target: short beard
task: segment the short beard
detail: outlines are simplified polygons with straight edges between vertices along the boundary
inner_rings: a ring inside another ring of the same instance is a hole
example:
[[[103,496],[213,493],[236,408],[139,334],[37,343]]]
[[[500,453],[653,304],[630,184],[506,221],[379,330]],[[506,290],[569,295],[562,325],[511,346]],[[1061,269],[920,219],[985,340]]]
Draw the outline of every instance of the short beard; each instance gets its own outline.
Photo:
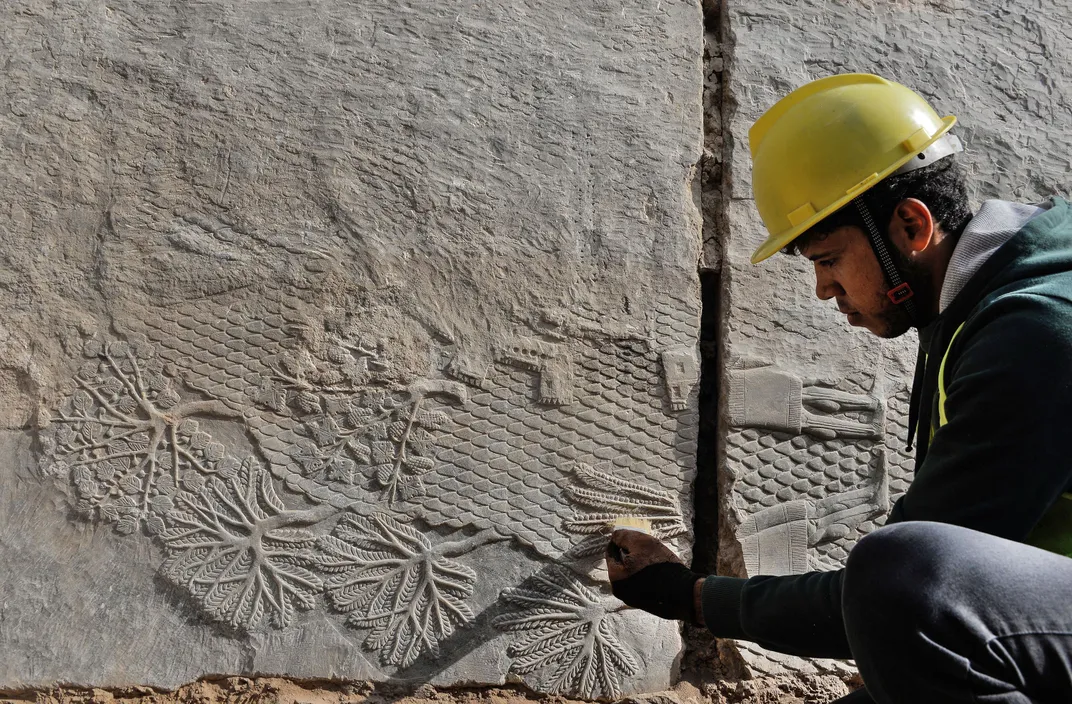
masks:
[[[914,326],[918,328],[924,327],[929,321],[923,312],[928,307],[926,302],[933,299],[933,287],[926,268],[908,259],[895,247],[887,245],[890,255],[903,279],[911,288],[917,314],[917,321],[912,318],[902,304],[895,304],[890,301],[889,305],[879,316],[886,327],[877,333],[879,337],[886,339],[896,338],[906,333]],[[885,282],[888,290],[894,288],[887,277]]]
[[[891,302],[890,307],[883,311],[879,316],[884,326],[882,329],[876,332],[877,336],[884,339],[890,339],[899,337],[908,332],[913,325],[911,318],[902,305],[894,304]]]

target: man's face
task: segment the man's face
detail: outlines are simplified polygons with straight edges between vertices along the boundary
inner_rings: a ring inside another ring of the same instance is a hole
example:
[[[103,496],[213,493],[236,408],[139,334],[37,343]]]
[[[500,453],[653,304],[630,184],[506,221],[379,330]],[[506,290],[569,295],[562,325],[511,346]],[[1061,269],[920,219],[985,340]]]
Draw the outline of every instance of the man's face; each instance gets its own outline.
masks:
[[[849,325],[865,328],[878,337],[890,338],[905,334],[912,323],[907,313],[887,297],[889,286],[866,235],[858,227],[846,226],[835,230],[823,238],[814,238],[801,249],[801,254],[813,262],[816,279],[816,296],[823,301],[834,299],[840,312],[846,315]]]

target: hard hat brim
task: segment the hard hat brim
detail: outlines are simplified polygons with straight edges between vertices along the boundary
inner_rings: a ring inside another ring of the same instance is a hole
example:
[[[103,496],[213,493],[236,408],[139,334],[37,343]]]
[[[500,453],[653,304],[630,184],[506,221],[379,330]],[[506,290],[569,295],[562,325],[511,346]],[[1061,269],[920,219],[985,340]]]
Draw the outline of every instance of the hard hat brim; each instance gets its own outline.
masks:
[[[942,126],[930,139],[915,150],[896,161],[861,184],[850,189],[845,195],[800,223],[776,235],[771,235],[753,253],[750,260],[752,264],[757,264],[767,259],[783,249],[813,226],[840,209],[909,162],[944,136],[956,123],[956,116],[947,116],[942,119]]]

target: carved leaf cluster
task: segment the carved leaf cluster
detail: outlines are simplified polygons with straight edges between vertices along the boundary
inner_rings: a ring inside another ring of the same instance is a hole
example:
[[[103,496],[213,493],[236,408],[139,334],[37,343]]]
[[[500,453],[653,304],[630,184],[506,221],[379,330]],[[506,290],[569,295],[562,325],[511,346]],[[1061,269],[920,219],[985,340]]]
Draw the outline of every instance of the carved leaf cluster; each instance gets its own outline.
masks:
[[[578,463],[572,471],[577,482],[566,487],[563,492],[576,509],[572,517],[563,521],[563,527],[568,531],[589,536],[573,547],[571,553],[577,556],[587,556],[602,553],[606,543],[607,526],[616,519],[624,516],[643,518],[651,521],[653,535],[661,539],[668,539],[687,533],[688,529],[676,499],[671,493],[625,480],[597,470],[584,463]]]
[[[493,619],[493,625],[501,630],[519,633],[518,639],[507,650],[513,659],[512,670],[519,674],[537,674],[540,678],[540,688],[553,693],[583,696],[617,698],[621,696],[621,679],[640,671],[636,658],[616,636],[611,627],[609,614],[600,597],[582,584],[574,574],[563,568],[554,567],[531,578],[520,587],[503,591],[502,598],[509,609]]]
[[[252,458],[248,458],[230,478],[214,477],[197,493],[183,493],[169,516],[170,527],[159,534],[168,555],[161,572],[171,581],[185,588],[211,617],[247,631],[258,630],[267,624],[284,629],[293,622],[296,611],[314,609],[316,595],[323,589],[323,581],[309,568],[315,565],[315,536],[307,531],[291,528],[272,528],[272,519],[283,515],[287,510],[275,492],[270,475]]]
[[[371,340],[351,327],[330,330],[320,329],[310,323],[284,325],[284,332],[292,344],[292,349],[277,356],[272,365],[274,374],[263,379],[253,396],[254,401],[278,413],[294,413],[300,416],[320,412],[325,401],[342,396],[351,395],[375,381],[383,381],[390,370],[384,343]]]
[[[448,423],[448,417],[442,412],[421,410],[423,395],[407,392],[366,392],[351,399],[334,399],[324,405],[324,412],[307,417],[303,430],[310,443],[300,459],[305,476],[322,476],[328,480],[352,484],[364,479],[372,488],[380,490],[388,503],[407,500],[424,493],[425,487],[421,477],[434,468],[433,433]]]
[[[349,614],[347,621],[351,626],[371,629],[364,646],[378,652],[383,663],[406,667],[423,654],[438,656],[440,643],[462,625],[472,620],[473,614],[466,601],[473,593],[476,575],[473,570],[440,554],[422,534],[386,515],[380,513],[370,518],[348,517],[340,521],[332,534],[319,540],[317,562],[321,570],[332,575],[325,584],[329,601],[337,610]]]
[[[371,491],[379,491],[388,504],[411,499],[426,492],[422,475],[434,469],[433,433],[449,420],[443,413],[421,409],[424,391],[384,391],[377,388],[391,385],[390,369],[383,341],[372,343],[350,325],[325,320],[319,326],[311,322],[285,323],[282,331],[290,341],[288,350],[276,356],[269,364],[273,371],[261,379],[259,386],[251,395],[255,402],[275,412],[301,419],[300,433],[304,436],[291,453],[306,477],[350,485],[364,483]]]
[[[237,472],[238,460],[227,456],[224,446],[199,430],[197,421],[187,417],[190,407],[182,402],[172,378],[149,344],[141,340],[101,342],[92,338],[82,349],[87,359],[76,376],[77,389],[65,399],[40,435],[47,473],[70,480],[78,498],[77,509],[85,516],[112,522],[120,533],[134,533],[142,524],[153,535],[164,529],[164,520],[179,490],[198,490],[208,475]]]

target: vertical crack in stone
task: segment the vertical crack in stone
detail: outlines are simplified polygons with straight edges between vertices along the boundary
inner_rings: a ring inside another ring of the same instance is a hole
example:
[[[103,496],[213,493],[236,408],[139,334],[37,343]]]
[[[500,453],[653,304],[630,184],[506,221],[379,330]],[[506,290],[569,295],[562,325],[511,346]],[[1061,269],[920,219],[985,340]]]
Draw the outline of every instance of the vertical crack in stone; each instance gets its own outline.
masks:
[[[709,61],[709,83],[718,89],[718,100],[711,100],[712,112],[717,113],[719,168],[717,181],[712,181],[710,190],[717,192],[716,207],[709,208],[705,221],[705,239],[715,243],[719,255],[716,280],[710,283],[718,293],[705,295],[705,303],[716,308],[708,317],[715,317],[713,339],[709,344],[710,352],[704,356],[703,373],[714,380],[722,380],[723,372],[719,360],[729,358],[725,348],[727,324],[730,318],[728,289],[729,281],[723,274],[721,257],[730,234],[728,209],[732,196],[732,169],[728,167],[731,162],[735,145],[732,132],[726,127],[732,123],[738,105],[732,90],[732,75],[735,46],[727,0],[704,0],[705,32],[709,46],[718,46]],[[711,557],[710,571],[728,575],[743,575],[743,557],[732,526],[728,524],[727,503],[733,479],[726,469],[725,456],[719,441],[724,435],[721,419],[725,414],[724,401],[717,388],[712,391],[713,398],[707,408],[701,411],[701,434],[709,437],[712,444],[709,475],[714,485],[709,500],[719,509],[710,511],[712,524],[707,538],[716,546],[707,550]]]
[[[718,359],[719,295],[720,277],[715,271],[705,271],[700,274],[702,297],[702,311],[700,333],[701,372],[699,398],[699,429],[697,449],[697,476],[694,488],[694,525],[695,545],[693,555],[693,568],[703,573],[713,573],[716,567],[718,544],[718,485],[717,478],[718,456]]]
[[[718,0],[703,0],[704,27],[703,96],[703,149],[700,168],[703,249],[700,270],[718,271],[721,267],[722,255],[722,236],[725,220],[723,170],[726,148],[723,131],[724,119],[724,100],[725,38],[721,19],[723,14]]]
[[[701,289],[699,424],[697,450],[697,475],[693,491],[695,540],[692,569],[704,574],[717,572],[719,540],[719,418],[720,414],[719,383],[719,348],[725,315],[722,310],[722,249],[726,219],[725,206],[727,190],[722,165],[727,161],[723,127],[726,122],[724,97],[726,44],[721,0],[703,0],[704,31],[703,150],[700,167],[703,249],[699,272]],[[728,672],[720,657],[716,641],[707,629],[686,628],[686,652],[682,665],[682,675],[693,683],[716,682],[739,677],[739,673]]]
[[[697,477],[694,489],[694,522],[695,544],[693,564],[696,569],[706,572],[715,572],[718,543],[718,489],[717,485],[719,396],[718,389],[718,350],[720,325],[721,249],[725,222],[723,165],[724,159],[723,124],[724,47],[723,12],[719,0],[703,0],[704,25],[703,152],[701,160],[701,194],[704,248],[700,268],[702,316],[700,334],[701,380],[699,403],[699,438],[697,452]]]
[[[702,573],[714,573],[717,565],[719,539],[718,442],[719,395],[718,351],[722,321],[720,302],[723,225],[725,221],[723,172],[724,154],[723,129],[723,88],[724,54],[722,20],[723,14],[719,0],[703,0],[704,25],[703,150],[700,169],[702,216],[703,254],[700,265],[701,303],[700,345],[701,373],[699,400],[699,427],[697,451],[697,476],[694,488],[694,535],[693,568]],[[688,629],[685,670],[704,680],[720,679],[715,643],[705,629]]]

